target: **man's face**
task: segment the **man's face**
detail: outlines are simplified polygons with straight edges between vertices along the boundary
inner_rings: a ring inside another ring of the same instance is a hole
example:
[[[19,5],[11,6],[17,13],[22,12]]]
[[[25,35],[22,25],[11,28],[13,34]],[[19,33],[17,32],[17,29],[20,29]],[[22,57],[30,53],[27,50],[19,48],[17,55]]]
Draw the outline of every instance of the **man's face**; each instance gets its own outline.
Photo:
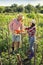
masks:
[[[22,21],[22,16],[18,16],[18,19],[21,23]]]

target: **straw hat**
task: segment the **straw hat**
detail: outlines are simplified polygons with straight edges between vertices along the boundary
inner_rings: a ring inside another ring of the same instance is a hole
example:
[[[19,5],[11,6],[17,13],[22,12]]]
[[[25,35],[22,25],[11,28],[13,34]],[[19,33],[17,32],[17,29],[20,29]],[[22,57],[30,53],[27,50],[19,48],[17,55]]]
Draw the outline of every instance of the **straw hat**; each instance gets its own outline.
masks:
[[[35,25],[36,22],[34,18],[31,22],[32,23],[34,23]]]
[[[17,16],[18,17],[22,17],[20,18],[24,19],[24,17],[20,12]]]

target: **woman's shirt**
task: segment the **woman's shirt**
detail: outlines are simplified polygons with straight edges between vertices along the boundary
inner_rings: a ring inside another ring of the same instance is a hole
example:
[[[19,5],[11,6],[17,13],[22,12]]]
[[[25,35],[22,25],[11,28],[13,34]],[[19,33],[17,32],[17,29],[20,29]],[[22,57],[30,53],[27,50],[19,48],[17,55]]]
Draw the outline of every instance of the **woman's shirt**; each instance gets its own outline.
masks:
[[[25,29],[27,30],[29,36],[31,37],[35,35],[36,29],[36,27],[34,25],[33,27],[29,27]]]

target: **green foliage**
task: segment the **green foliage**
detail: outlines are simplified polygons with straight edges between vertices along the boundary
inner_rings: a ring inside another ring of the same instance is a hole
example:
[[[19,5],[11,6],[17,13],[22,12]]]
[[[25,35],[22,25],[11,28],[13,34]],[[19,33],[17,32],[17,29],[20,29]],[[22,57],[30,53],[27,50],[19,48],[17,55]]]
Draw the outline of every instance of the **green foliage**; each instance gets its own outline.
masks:
[[[29,13],[33,12],[37,13],[38,12],[43,13],[43,6],[39,6],[41,5],[39,4],[35,6],[33,6],[29,4],[25,6],[21,5],[19,6],[16,4],[12,4],[14,5],[3,7],[5,6],[1,7],[0,5],[0,13],[8,13],[12,12],[10,13],[19,12],[24,12]]]
[[[9,13],[12,11],[10,7],[5,7],[5,11],[4,9],[3,13],[8,12],[6,13],[10,12]]]
[[[6,51],[8,48],[7,40],[1,40],[0,43],[0,49],[1,53],[2,51]]]
[[[43,13],[43,9],[41,9],[40,13]]]
[[[37,12],[40,12],[40,7],[41,9],[40,4],[39,4],[35,7],[37,8]]]
[[[9,13],[5,14],[7,13],[3,14],[1,12],[0,17],[0,51],[2,51],[1,55],[0,55],[3,65],[10,65],[8,64],[13,65],[17,65],[17,58],[16,54],[14,55],[10,54],[10,55],[9,57],[8,50],[8,46],[10,49],[11,52],[12,39],[11,41],[11,35],[8,35],[8,25],[7,25],[12,19],[18,17],[16,15],[19,13],[11,13],[7,14]],[[37,32],[36,36],[37,40],[36,38],[36,42],[38,45],[36,55],[36,65],[40,65],[39,64],[41,60],[42,55],[41,55],[43,48],[43,15],[38,13],[38,16],[36,13],[32,12],[33,13],[23,13],[23,14],[25,18],[23,22],[25,25],[26,26],[28,26],[28,21],[29,21],[34,18],[35,18],[37,22],[36,23],[37,27],[37,31],[35,32]],[[18,51],[18,52],[21,56],[22,60],[23,59],[27,57],[26,54],[27,49],[29,48],[28,35],[24,35],[26,36],[23,35],[23,39],[22,38],[23,42],[22,46]],[[33,63],[34,60],[32,58],[32,65],[33,65],[34,61]],[[38,36],[41,36],[41,38],[38,38]],[[39,20],[40,18],[40,22]],[[6,33],[7,33],[7,34],[6,35]]]
[[[34,11],[34,7],[33,6],[28,4],[29,5],[25,6],[25,11],[26,13],[30,13],[30,12]]]
[[[28,16],[26,17],[34,19],[36,18],[36,14],[33,12],[26,15]]]
[[[17,7],[17,12],[23,12],[24,9],[22,5]]]

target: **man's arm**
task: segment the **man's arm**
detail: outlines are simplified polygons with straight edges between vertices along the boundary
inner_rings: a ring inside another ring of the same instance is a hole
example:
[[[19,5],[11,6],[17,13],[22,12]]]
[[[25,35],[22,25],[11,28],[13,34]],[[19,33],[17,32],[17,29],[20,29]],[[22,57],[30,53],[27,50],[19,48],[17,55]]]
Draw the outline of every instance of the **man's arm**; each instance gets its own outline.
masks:
[[[21,26],[20,30],[21,30],[20,34],[26,35],[25,27],[24,24],[21,24]]]

